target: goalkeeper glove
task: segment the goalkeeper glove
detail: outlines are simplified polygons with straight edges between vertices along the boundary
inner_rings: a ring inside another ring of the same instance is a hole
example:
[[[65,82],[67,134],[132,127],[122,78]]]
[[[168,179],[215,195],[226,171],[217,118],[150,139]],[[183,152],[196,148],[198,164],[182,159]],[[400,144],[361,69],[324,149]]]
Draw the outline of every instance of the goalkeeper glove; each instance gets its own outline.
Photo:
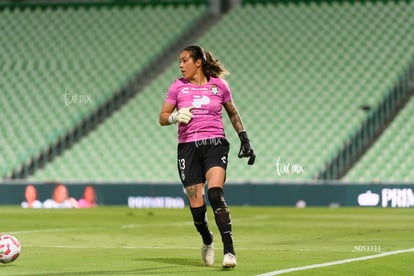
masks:
[[[195,108],[192,106],[189,107],[183,108],[173,113],[169,116],[168,120],[170,124],[177,123],[177,122],[180,123],[188,124],[192,117],[191,109]]]
[[[255,161],[256,156],[248,138],[247,133],[246,131],[243,131],[239,133],[239,137],[241,142],[241,145],[240,150],[238,156],[239,158],[248,157],[249,157],[248,164],[249,165],[253,165]]]

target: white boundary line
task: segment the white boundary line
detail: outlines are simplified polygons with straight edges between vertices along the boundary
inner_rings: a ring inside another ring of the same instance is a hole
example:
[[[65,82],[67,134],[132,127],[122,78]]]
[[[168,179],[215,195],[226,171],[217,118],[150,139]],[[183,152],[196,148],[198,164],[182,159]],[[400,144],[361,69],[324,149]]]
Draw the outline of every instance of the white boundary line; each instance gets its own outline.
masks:
[[[25,234],[38,233],[44,233],[59,232],[72,231],[76,231],[82,229],[86,229],[77,227],[75,228],[55,228],[41,229],[31,230],[13,231],[12,231],[7,232],[13,235]]]
[[[144,246],[100,246],[78,245],[68,245],[60,244],[52,245],[54,244],[46,245],[28,244],[24,244],[24,247],[48,248],[57,248],[80,249],[159,249],[166,250],[171,249],[175,250],[179,249],[192,250],[196,250],[201,248],[194,246],[162,246],[156,245],[150,246],[152,245]],[[274,251],[280,251],[276,249],[258,248],[250,248],[238,247],[237,250],[240,251],[253,251],[251,250],[263,252],[267,250],[269,251],[273,250]]]
[[[68,249],[129,249],[133,250],[140,249],[154,249],[159,250],[157,249],[170,250],[175,250],[179,249],[194,250],[199,249],[199,247],[178,247],[170,246],[172,247],[160,246],[92,246],[70,245],[39,245],[27,244],[23,246],[25,247],[32,248],[34,247],[39,248],[47,248]]]
[[[118,227],[121,229],[142,228],[149,227],[154,227],[158,226],[163,228],[169,226],[183,226],[194,225],[191,219],[186,221],[166,223],[150,224],[146,223],[132,224],[126,224],[118,226],[114,225],[109,226],[101,225],[103,226],[85,227],[58,228],[38,229],[4,232],[7,233],[16,235],[21,234],[41,233],[58,232],[75,231],[87,229],[102,229],[112,227]],[[268,218],[269,216],[260,215],[262,216],[256,216],[245,218],[239,219],[234,220],[240,222],[247,222],[261,220]]]
[[[378,258],[399,254],[410,252],[414,252],[414,248],[410,248],[408,249],[398,250],[394,251],[386,252],[378,254],[367,256],[360,257],[356,258],[347,259],[324,263],[319,264],[315,264],[306,266],[289,268],[280,270],[278,270],[266,273],[257,275],[255,276],[272,276],[287,273],[306,270],[323,267],[338,265],[353,262],[361,261]]]

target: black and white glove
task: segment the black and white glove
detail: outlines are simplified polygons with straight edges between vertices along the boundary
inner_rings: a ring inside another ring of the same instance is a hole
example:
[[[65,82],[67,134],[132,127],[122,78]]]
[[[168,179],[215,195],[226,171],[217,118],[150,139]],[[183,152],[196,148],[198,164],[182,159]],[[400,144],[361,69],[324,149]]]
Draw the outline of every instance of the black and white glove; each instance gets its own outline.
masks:
[[[255,161],[256,156],[248,138],[247,133],[246,131],[243,131],[239,133],[239,138],[241,142],[241,145],[240,150],[238,156],[240,158],[249,157],[248,164],[249,165],[253,165]]]
[[[191,119],[192,119],[192,115],[191,111],[193,108],[193,106],[189,106],[191,107],[182,108],[178,111],[173,113],[169,116],[168,121],[171,123],[169,124],[178,123],[176,122],[181,123],[188,124]]]

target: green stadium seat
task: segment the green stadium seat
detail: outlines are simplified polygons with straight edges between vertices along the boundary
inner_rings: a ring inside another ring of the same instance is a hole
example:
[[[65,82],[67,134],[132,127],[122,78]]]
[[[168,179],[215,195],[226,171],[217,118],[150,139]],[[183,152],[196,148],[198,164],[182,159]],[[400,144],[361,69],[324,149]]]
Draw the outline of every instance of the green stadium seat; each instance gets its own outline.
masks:
[[[384,132],[379,139],[343,179],[347,181],[352,181],[356,180],[368,182],[378,179],[387,180],[393,180],[399,182],[407,182],[412,181],[414,172],[412,165],[413,158],[410,153],[414,151],[414,146],[412,124],[412,119],[414,116],[414,101],[412,98],[398,115],[394,121]]]
[[[0,108],[6,112],[6,120],[0,121],[0,128],[8,124],[15,133],[20,126],[18,139],[20,148],[10,142],[6,143],[12,147],[7,158],[15,161],[2,164],[1,170],[2,176],[9,175],[16,165],[29,161],[32,145],[39,150],[46,143],[51,143],[50,138],[56,138],[58,133],[63,133],[72,128],[81,113],[86,115],[94,110],[109,97],[154,57],[160,54],[166,46],[204,12],[205,6],[182,6],[171,8],[164,5],[145,9],[138,5],[129,7],[113,6],[96,8],[92,7],[22,8],[11,9],[7,8],[0,10],[0,26],[4,26],[2,30],[2,50],[0,56],[0,68],[2,76],[2,89],[0,95]],[[65,91],[77,95],[86,94],[92,98],[92,103],[86,105],[78,104],[66,107],[64,96]],[[28,135],[37,138],[29,146],[26,142]],[[185,11],[188,16],[184,18],[175,16]],[[27,130],[34,125],[37,135]]]
[[[410,51],[414,37],[410,28],[414,23],[412,3],[399,3],[387,1],[387,3],[355,2],[331,2],[287,4],[241,5],[227,14],[197,42],[214,53],[232,73],[228,78],[235,102],[238,106],[258,157],[255,166],[247,168],[245,160],[238,160],[237,153],[239,142],[228,119],[223,118],[231,146],[228,182],[267,182],[311,180],[368,115],[359,108],[366,104],[375,107],[390,90],[401,72],[412,58]],[[177,65],[173,64],[140,94],[77,145],[62,156],[63,163],[81,162],[90,166],[88,175],[82,170],[66,176],[71,180],[115,179],[120,180],[177,182],[176,163],[176,129],[172,127],[160,128],[157,121],[159,110],[169,85],[179,74]],[[377,142],[344,179],[351,181],[375,181],[383,179],[403,180],[413,174],[409,167],[397,165],[412,147],[412,142],[401,151],[396,146],[385,151],[383,147],[392,141],[400,127],[396,127],[385,143]],[[85,10],[79,12],[94,18],[94,13],[102,15],[103,20],[111,20],[112,16],[128,23],[133,14],[131,10],[115,9],[102,12]],[[302,165],[305,171],[300,174],[290,173],[278,176],[275,165],[278,157],[284,162]],[[166,24],[164,33],[150,41],[168,41],[165,36],[174,26],[166,15],[160,19],[161,24]],[[51,163],[40,175],[35,174],[32,179],[43,179],[46,175],[58,177],[58,172]],[[125,75],[135,61],[128,59],[115,65]],[[388,156],[398,152],[398,156],[386,167],[374,161],[380,158],[387,160]],[[112,78],[106,87],[109,92],[120,82]],[[126,39],[132,47],[140,43],[140,36],[134,36],[136,40]],[[86,75],[81,74],[71,80],[71,86],[78,78],[87,83]],[[150,16],[162,14],[164,9],[152,10]],[[79,68],[95,68],[79,62],[75,64]],[[143,52],[159,46],[151,43]],[[110,79],[112,73],[108,69],[104,79]],[[79,53],[81,60],[88,60],[86,55]],[[104,55],[103,50],[96,50],[98,56]],[[128,36],[133,36],[133,30],[129,29]]]

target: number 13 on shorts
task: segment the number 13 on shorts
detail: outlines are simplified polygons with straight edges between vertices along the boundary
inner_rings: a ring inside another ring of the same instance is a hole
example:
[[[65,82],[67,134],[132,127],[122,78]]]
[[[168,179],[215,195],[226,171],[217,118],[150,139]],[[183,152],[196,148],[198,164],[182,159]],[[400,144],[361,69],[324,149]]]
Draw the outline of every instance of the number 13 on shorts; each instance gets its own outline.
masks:
[[[185,159],[183,158],[179,159],[178,160],[178,165],[179,167],[181,180],[184,181],[185,179]]]

